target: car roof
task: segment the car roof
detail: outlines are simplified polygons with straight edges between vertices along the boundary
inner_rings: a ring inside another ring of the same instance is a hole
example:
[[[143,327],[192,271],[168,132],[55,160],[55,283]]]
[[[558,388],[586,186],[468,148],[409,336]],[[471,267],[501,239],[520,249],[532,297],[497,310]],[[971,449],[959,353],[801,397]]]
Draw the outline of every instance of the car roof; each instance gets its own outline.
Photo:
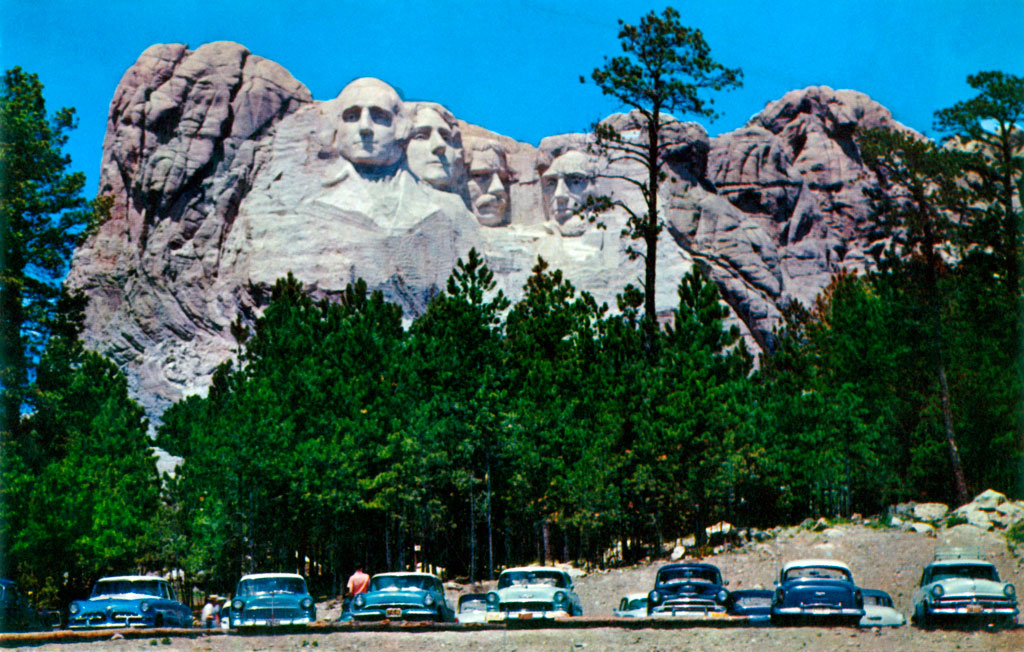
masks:
[[[517,567],[505,569],[502,573],[503,574],[507,572],[535,572],[539,571],[552,572],[557,572],[565,574],[569,574],[565,571],[556,567],[538,566],[529,566],[527,567]]]
[[[430,573],[416,572],[399,571],[395,572],[387,572],[375,574],[373,578],[380,577],[428,577],[440,580],[438,576]]]
[[[115,581],[151,581],[155,580],[166,581],[165,577],[155,576],[133,575],[126,575],[124,576],[110,576],[101,578],[96,582]]]
[[[293,578],[304,579],[301,575],[292,573],[259,573],[255,574],[249,574],[242,577],[240,581],[252,579],[284,578]]]
[[[827,567],[843,569],[852,574],[852,572],[847,564],[838,561],[825,559],[802,559],[790,562],[784,565],[782,569],[783,573],[793,568],[810,567]]]
[[[874,589],[861,589],[863,595],[868,596],[872,596],[889,598],[891,601],[891,596],[886,592],[882,590]]]
[[[990,562],[977,559],[945,559],[933,561],[929,565],[929,567],[936,566],[955,566],[970,565],[991,567],[995,565]]]

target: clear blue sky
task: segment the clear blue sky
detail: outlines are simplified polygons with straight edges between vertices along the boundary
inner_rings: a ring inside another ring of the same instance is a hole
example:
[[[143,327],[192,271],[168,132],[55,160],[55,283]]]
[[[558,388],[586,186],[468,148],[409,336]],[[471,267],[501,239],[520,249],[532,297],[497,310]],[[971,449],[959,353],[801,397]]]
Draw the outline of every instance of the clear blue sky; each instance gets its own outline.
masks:
[[[534,145],[545,135],[585,130],[590,123],[620,109],[592,86],[578,83],[608,55],[618,54],[617,18],[633,23],[650,10],[662,10],[664,2],[621,0],[433,0],[339,0],[308,2],[301,0],[0,0],[0,61],[4,70],[17,65],[41,77],[49,109],[74,105],[81,120],[68,145],[74,168],[88,174],[87,193],[95,193],[108,104],[123,73],[151,43],[186,43],[193,49],[209,41],[232,40],[284,66],[320,100],[332,99],[349,80],[374,75],[397,87],[407,100],[437,100],[463,119]],[[686,25],[702,29],[717,61],[745,71],[744,89],[716,96],[720,119],[706,126],[712,135],[737,128],[766,104],[792,89],[820,84],[863,91],[892,110],[898,120],[928,134],[934,111],[971,96],[964,77],[974,72],[995,69],[1024,76],[1024,0],[706,0],[674,3]]]

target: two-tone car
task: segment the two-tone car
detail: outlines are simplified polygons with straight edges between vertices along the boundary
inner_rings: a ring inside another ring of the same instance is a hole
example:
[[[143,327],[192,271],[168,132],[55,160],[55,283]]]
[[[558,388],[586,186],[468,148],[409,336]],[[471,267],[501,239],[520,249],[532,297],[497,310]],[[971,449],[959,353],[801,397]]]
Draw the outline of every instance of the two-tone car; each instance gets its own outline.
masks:
[[[230,609],[230,626],[234,628],[274,627],[307,625],[316,621],[316,609],[314,601],[308,591],[305,580],[301,575],[292,573],[261,573],[242,576],[237,585]]]
[[[824,625],[833,624],[856,626],[865,615],[863,595],[854,582],[852,571],[845,563],[832,560],[808,559],[794,561],[784,565],[777,580],[771,611],[771,622],[775,625],[788,625],[805,624]]]
[[[725,588],[726,584],[719,569],[714,565],[701,562],[690,561],[668,564],[658,569],[653,590],[648,593],[647,612],[650,617],[674,616],[691,617],[721,617],[727,615],[727,604],[729,593]]]
[[[191,610],[179,601],[172,585],[165,578],[148,576],[113,576],[102,578],[95,583],[90,596],[87,600],[74,600],[69,607],[68,627],[72,629],[101,628],[149,627],[191,627],[193,618]]]
[[[906,624],[906,619],[903,613],[895,609],[891,596],[884,591],[866,588],[862,590],[865,614],[859,623],[860,627],[882,627],[886,626],[899,627]]]
[[[439,577],[430,573],[408,572],[391,572],[376,574],[371,578],[367,592],[356,595],[351,604],[351,614],[353,619],[359,621],[404,620],[423,620],[441,622],[455,622],[455,615],[445,596],[444,587]]]
[[[496,617],[511,620],[526,620],[536,618],[553,618],[581,616],[583,612],[580,599],[574,588],[573,580],[568,572],[550,567],[532,566],[507,569],[500,573],[496,589],[487,594],[488,611]]]
[[[924,568],[919,587],[912,596],[913,611],[911,617],[916,626],[923,627],[949,623],[969,623],[1008,627],[1015,625],[1019,611],[1014,584],[1001,581],[997,570],[993,564],[982,559],[981,551],[976,548],[940,548],[936,552],[934,561]]]
[[[622,597],[616,609],[613,610],[613,616],[621,618],[643,618],[647,617],[647,607],[648,595],[645,593],[633,593]]]

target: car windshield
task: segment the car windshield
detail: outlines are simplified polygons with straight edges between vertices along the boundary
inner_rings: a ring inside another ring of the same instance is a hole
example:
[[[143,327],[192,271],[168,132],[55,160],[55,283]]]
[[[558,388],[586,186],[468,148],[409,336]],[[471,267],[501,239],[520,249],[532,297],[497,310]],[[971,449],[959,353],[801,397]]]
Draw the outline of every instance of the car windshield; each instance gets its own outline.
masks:
[[[94,587],[92,597],[110,595],[133,594],[147,595],[161,597],[160,581],[156,580],[107,580],[97,582]]]
[[[566,588],[565,576],[561,572],[555,571],[531,570],[529,571],[507,571],[502,573],[499,578],[498,585],[498,589],[514,586],[541,585],[559,588]]]
[[[820,566],[807,566],[788,569],[783,578],[784,581],[802,578],[811,579],[827,579],[853,581],[850,573],[844,569],[838,567]]]
[[[770,607],[772,603],[772,598],[769,594],[768,596],[743,596],[736,599],[736,605],[744,608],[759,607]]]
[[[236,592],[237,596],[244,596],[265,593],[272,593],[279,592],[284,593],[307,594],[304,579],[296,577],[265,577],[244,579],[240,581]]]
[[[370,583],[369,591],[394,591],[406,589],[432,590],[437,591],[438,589],[434,578],[429,576],[424,576],[410,575],[406,576],[388,575],[379,575],[373,577]]]
[[[884,607],[893,607],[891,599],[884,595],[868,594],[863,594],[863,600],[865,605],[872,605]]]
[[[647,598],[637,598],[629,601],[627,606],[627,610],[634,610],[645,609],[647,605]]]
[[[474,596],[463,596],[459,601],[459,612],[482,611],[486,611],[486,600],[484,595]]]
[[[933,582],[951,578],[963,578],[995,581],[999,581],[998,574],[994,566],[977,564],[960,564],[956,565],[944,565],[933,568],[931,580]]]
[[[683,568],[663,570],[658,573],[656,584],[665,584],[696,581],[720,584],[720,579],[719,575],[715,570],[710,568],[690,567]]]

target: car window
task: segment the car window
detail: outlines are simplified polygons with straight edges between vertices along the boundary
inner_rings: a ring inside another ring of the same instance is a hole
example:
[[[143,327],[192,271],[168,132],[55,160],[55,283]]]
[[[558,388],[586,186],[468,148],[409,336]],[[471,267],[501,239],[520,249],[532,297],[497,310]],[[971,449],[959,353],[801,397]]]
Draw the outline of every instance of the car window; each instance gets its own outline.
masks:
[[[843,569],[835,567],[815,566],[809,566],[805,567],[798,567],[789,569],[784,576],[783,580],[806,579],[821,579],[852,580],[850,574]]]
[[[157,597],[161,597],[160,584],[159,580],[110,580],[108,581],[100,581],[95,584],[92,594],[94,596],[132,594],[148,595]]]
[[[768,596],[746,596],[737,599],[736,604],[739,606],[747,608],[754,607],[769,607],[772,603],[772,597]]]
[[[646,608],[647,604],[647,598],[639,598],[633,600],[629,602],[628,606],[628,610],[637,610]]]
[[[263,593],[274,593],[278,592],[303,594],[307,593],[304,580],[302,578],[284,577],[270,577],[266,578],[257,578],[243,579],[239,584],[236,591],[237,595],[241,596],[252,595]]]
[[[571,588],[571,584],[566,580],[566,576],[557,571],[549,571],[538,570],[534,571],[505,571],[500,575],[497,588],[501,589],[513,586],[535,586],[539,585],[556,587],[557,588]]]
[[[463,596],[459,601],[459,612],[482,611],[486,611],[486,603],[485,596],[477,596]]]
[[[999,581],[998,574],[995,568],[992,566],[976,564],[959,564],[955,565],[947,565],[932,567],[931,581],[934,582],[952,578],[958,578],[977,579],[995,581]]]
[[[659,571],[656,584],[666,584],[675,582],[694,581],[702,581],[717,584],[721,583],[719,573],[710,568],[689,567]]]

